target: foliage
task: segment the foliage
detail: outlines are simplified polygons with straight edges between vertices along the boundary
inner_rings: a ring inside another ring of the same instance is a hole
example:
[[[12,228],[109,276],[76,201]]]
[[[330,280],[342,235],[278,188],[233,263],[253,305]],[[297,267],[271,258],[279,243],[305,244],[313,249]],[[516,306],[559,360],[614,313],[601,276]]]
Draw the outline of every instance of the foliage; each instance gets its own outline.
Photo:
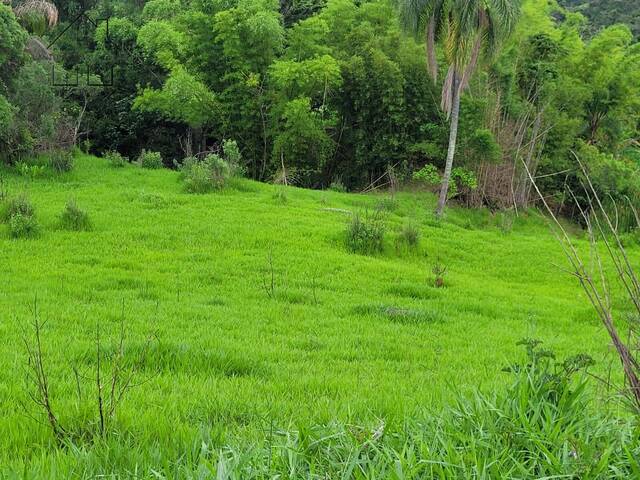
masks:
[[[23,49],[27,39],[27,34],[19,25],[14,14],[8,5],[1,3],[0,9],[0,82],[4,83],[9,79],[11,74],[15,73],[16,67],[20,65],[23,54]]]
[[[396,239],[396,248],[401,249],[414,250],[418,248],[420,241],[420,230],[414,223],[410,222],[405,222],[402,226],[398,232]]]
[[[218,190],[224,187],[226,183],[234,174],[234,170],[229,162],[216,154],[210,154],[200,161],[194,157],[186,158],[181,165],[181,169],[186,191],[193,193],[205,193],[214,190]]]
[[[640,8],[637,2],[632,0],[597,1],[575,0],[560,0],[560,3],[573,11],[578,12],[586,16],[589,22],[585,27],[590,35],[596,34],[599,30],[612,24],[627,24],[632,30],[637,39],[640,35]]]
[[[441,181],[440,175],[435,165],[427,164],[419,170],[418,170],[413,173],[412,178],[417,181],[424,183],[428,185],[439,185]]]
[[[25,161],[19,161],[15,164],[15,168],[18,173],[23,176],[32,179],[32,180],[39,177],[44,176],[47,171],[46,166],[41,164],[33,163],[29,163]]]
[[[74,160],[73,155],[71,152],[63,150],[54,150],[48,154],[48,166],[52,169],[57,173],[63,173],[68,172],[72,170],[74,165]]]
[[[20,195],[6,201],[1,213],[2,213],[1,219],[8,224],[11,238],[27,238],[36,236],[38,232],[38,225],[35,214],[35,210],[28,198],[24,195]]]
[[[18,215],[25,217],[35,217],[35,209],[27,196],[23,194],[7,200],[3,207],[1,219],[6,222],[12,217]]]
[[[128,159],[120,154],[119,152],[115,151],[109,151],[104,154],[104,158],[109,162],[112,167],[117,168],[122,168],[128,163]]]
[[[60,224],[63,229],[73,231],[88,231],[92,229],[92,224],[87,212],[79,207],[74,199],[71,199],[66,202],[65,208],[60,216]]]
[[[353,214],[347,226],[345,240],[347,248],[350,252],[366,255],[370,255],[380,253],[384,247],[384,238],[386,227],[382,214],[376,210],[373,214],[369,213],[362,215],[358,213]]]
[[[328,189],[331,191],[345,193],[347,192],[347,189],[340,179],[334,179],[330,184]]]
[[[454,167],[451,173],[451,181],[447,198],[452,199],[459,195],[476,189],[478,185],[477,179],[475,173],[471,170],[461,167]],[[412,178],[415,180],[430,186],[438,186],[442,181],[442,177],[434,165],[428,164],[421,169],[415,172]]]
[[[34,216],[26,216],[20,213],[16,213],[9,218],[9,230],[12,238],[28,238],[36,236],[38,232],[38,224]]]
[[[143,149],[138,158],[137,162],[142,168],[151,169],[157,169],[162,168],[163,164],[162,156],[159,152],[147,151]]]

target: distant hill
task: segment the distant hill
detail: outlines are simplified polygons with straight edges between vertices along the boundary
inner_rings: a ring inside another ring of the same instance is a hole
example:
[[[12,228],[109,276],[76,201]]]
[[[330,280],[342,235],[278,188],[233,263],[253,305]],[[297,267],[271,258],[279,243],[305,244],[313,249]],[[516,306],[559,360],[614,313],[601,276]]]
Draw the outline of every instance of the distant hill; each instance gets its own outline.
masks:
[[[630,26],[636,38],[640,37],[640,0],[559,0],[559,3],[571,10],[583,13],[590,21],[589,33],[594,33],[604,27],[617,23],[624,23]]]

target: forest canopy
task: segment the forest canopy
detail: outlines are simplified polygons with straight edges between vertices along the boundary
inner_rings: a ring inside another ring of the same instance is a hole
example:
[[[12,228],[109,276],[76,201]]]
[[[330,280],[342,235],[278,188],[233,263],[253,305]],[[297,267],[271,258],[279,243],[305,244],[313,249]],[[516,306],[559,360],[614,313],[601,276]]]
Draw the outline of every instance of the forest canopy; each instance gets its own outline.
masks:
[[[424,29],[412,33],[402,26],[399,4],[388,1],[194,0],[102,1],[85,11],[78,28],[79,3],[61,0],[49,11],[47,2],[0,4],[0,140],[2,160],[10,165],[51,149],[76,147],[98,154],[114,151],[133,159],[144,149],[160,152],[166,167],[180,165],[185,159],[220,152],[225,140],[235,140],[242,155],[241,170],[251,178],[267,181],[281,178],[304,187],[323,188],[335,183],[358,191],[387,176],[399,179],[424,178],[433,168],[435,183],[445,164],[451,119],[440,107],[441,92],[447,76],[446,62],[440,61],[438,75],[428,76]],[[490,55],[481,57],[462,94],[455,164],[458,183],[450,194],[469,205],[496,208],[527,208],[536,200],[527,170],[536,178],[545,196],[558,211],[577,216],[566,204],[568,191],[580,198],[582,178],[574,154],[587,165],[599,194],[636,205],[640,199],[638,183],[640,103],[640,47],[628,25],[616,24],[587,34],[588,19],[549,0],[523,0],[518,21]],[[81,78],[74,85],[54,86],[52,71],[56,79]],[[435,59],[446,60],[447,45],[437,44]]]

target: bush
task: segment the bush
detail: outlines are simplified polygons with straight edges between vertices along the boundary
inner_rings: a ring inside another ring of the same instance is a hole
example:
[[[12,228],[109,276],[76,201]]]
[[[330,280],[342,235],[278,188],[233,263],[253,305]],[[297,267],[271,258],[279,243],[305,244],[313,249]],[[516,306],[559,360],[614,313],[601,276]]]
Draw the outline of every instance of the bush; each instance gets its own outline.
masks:
[[[205,158],[204,163],[208,166],[211,173],[211,179],[213,187],[217,189],[222,188],[227,180],[232,176],[232,170],[228,162],[216,154],[210,154]]]
[[[129,160],[127,157],[123,157],[119,152],[115,151],[109,151],[105,153],[104,158],[109,162],[112,167],[117,168],[122,168],[127,164]]]
[[[213,187],[211,181],[210,171],[207,165],[203,162],[196,162],[183,171],[183,175],[185,187],[185,190],[190,193],[205,193],[211,191]]]
[[[401,228],[396,238],[396,245],[397,249],[404,248],[408,250],[412,250],[416,249],[419,245],[420,239],[420,231],[416,225],[412,223],[405,223]]]
[[[20,195],[9,200],[6,204],[2,212],[2,220],[8,223],[11,237],[16,238],[26,238],[35,236],[38,231],[38,225],[35,216],[35,209],[31,203],[25,195]]]
[[[34,216],[26,216],[18,213],[10,217],[9,224],[10,234],[12,238],[28,238],[36,236],[38,231],[38,227],[37,222]]]
[[[346,193],[347,189],[340,179],[334,179],[329,186],[329,190],[332,191],[342,193]]]
[[[232,169],[228,162],[216,154],[209,154],[204,160],[200,161],[190,156],[184,160],[181,168],[185,184],[185,189],[191,193],[205,193],[214,190],[223,188],[231,176]]]
[[[243,176],[245,173],[245,169],[242,163],[242,156],[236,141],[234,140],[223,140],[223,150],[224,158],[230,167],[232,176]]]
[[[26,195],[23,194],[8,200],[2,212],[2,221],[7,222],[14,216],[18,214],[27,217],[33,217],[35,214],[35,209]]]
[[[448,199],[452,199],[462,193],[476,189],[478,185],[476,176],[473,171],[460,167],[452,168],[449,186]],[[438,186],[442,183],[442,177],[434,165],[428,164],[421,169],[413,173],[412,178],[417,181],[431,187]]]
[[[392,212],[396,210],[398,206],[398,201],[393,197],[384,197],[377,200],[375,208],[378,210],[383,211]]]
[[[69,200],[66,205],[60,217],[61,227],[66,230],[77,231],[86,231],[91,230],[92,226],[88,213],[77,206],[75,200]]]
[[[74,165],[74,160],[73,156],[70,151],[60,150],[55,150],[50,153],[48,163],[49,167],[57,173],[63,173],[68,172],[72,170]]]
[[[278,188],[276,192],[274,193],[273,198],[276,202],[283,205],[287,203],[288,199],[286,191],[282,188]]]
[[[159,169],[163,167],[163,162],[161,154],[158,152],[145,151],[144,148],[138,158],[138,163],[142,168],[151,169]]]
[[[46,167],[43,165],[31,164],[24,161],[18,161],[15,165],[16,170],[21,176],[28,177],[33,180],[33,179],[44,176],[46,172]]]
[[[382,251],[385,231],[385,223],[379,211],[376,211],[373,216],[366,215],[362,218],[358,213],[354,214],[347,228],[346,235],[346,246],[351,252],[370,255],[377,253]]]

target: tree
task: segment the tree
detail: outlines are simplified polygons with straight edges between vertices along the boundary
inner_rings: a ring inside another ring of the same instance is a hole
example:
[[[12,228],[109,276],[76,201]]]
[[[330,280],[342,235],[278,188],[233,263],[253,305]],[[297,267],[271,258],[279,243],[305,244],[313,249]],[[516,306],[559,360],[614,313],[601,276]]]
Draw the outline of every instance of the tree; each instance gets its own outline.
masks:
[[[481,55],[492,56],[497,49],[500,40],[507,36],[514,28],[519,10],[519,0],[401,0],[401,14],[404,28],[415,35],[420,35],[424,32],[426,43],[428,70],[435,83],[437,79],[438,67],[435,47],[441,41],[448,70],[442,89],[441,106],[450,120],[450,130],[448,150],[436,213],[440,218],[446,204],[457,140],[461,94],[469,84],[470,79],[477,67]]]

